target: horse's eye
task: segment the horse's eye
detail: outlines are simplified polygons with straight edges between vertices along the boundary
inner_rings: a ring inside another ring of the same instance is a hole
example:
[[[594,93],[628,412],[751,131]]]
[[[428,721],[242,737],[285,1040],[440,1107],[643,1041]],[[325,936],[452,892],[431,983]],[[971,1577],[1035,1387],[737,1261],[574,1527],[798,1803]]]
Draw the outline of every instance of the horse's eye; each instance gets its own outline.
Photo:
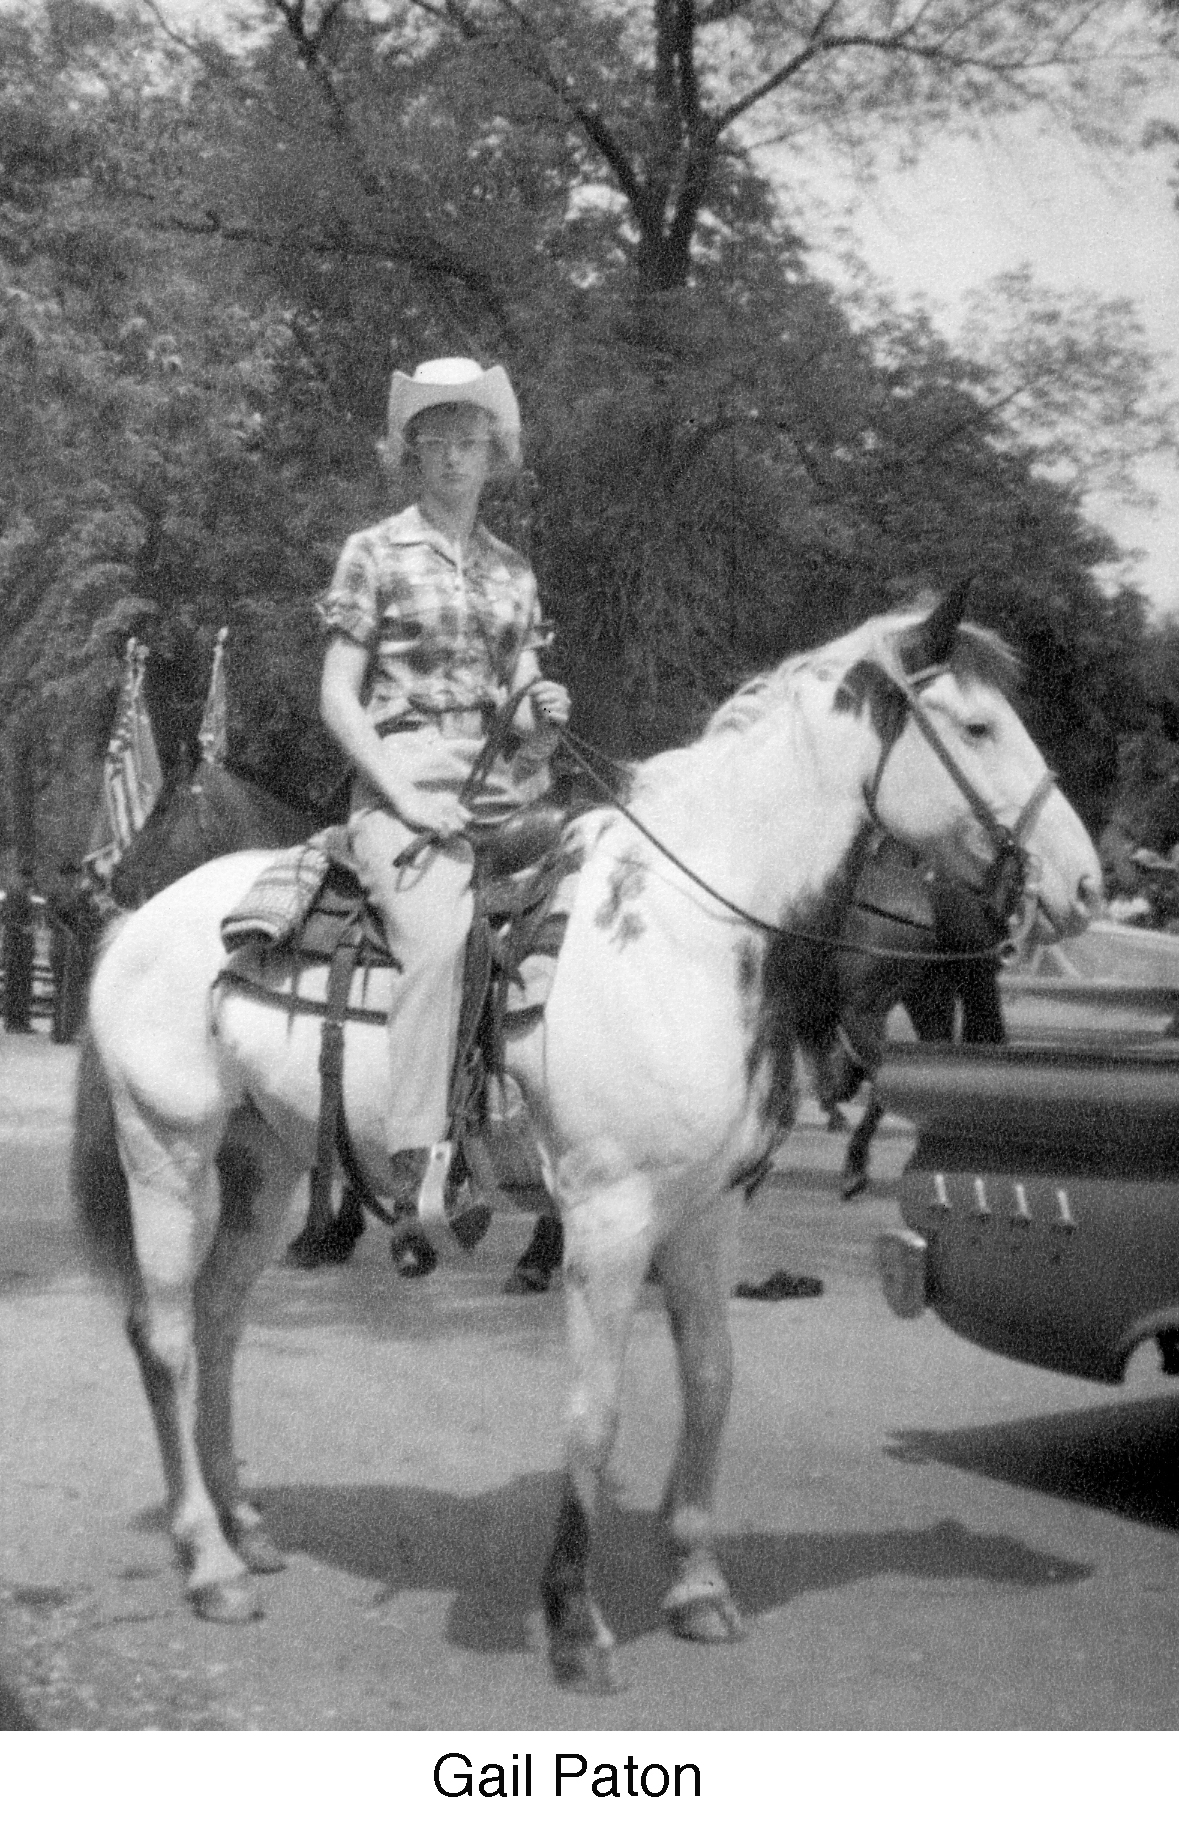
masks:
[[[989,722],[976,720],[965,724],[965,733],[967,738],[974,742],[979,742],[989,737],[992,730]]]

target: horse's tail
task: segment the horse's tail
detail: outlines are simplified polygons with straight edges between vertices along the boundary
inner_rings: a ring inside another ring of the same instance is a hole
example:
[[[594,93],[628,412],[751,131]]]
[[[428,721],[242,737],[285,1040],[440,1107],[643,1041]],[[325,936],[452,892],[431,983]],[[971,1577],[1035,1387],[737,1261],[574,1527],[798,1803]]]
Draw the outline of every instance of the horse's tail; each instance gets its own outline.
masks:
[[[132,1299],[139,1283],[139,1269],[135,1251],[129,1188],[119,1155],[114,1107],[108,1082],[91,1029],[87,1025],[81,1035],[76,1079],[74,1128],[71,1155],[71,1187],[85,1248],[96,1271]]]

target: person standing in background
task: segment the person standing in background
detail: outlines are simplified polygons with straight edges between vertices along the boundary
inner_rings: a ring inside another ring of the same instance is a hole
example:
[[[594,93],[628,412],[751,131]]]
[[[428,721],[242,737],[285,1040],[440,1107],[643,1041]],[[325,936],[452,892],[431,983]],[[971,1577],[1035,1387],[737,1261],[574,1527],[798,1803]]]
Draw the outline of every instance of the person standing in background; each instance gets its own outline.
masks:
[[[100,913],[84,882],[82,870],[76,862],[66,861],[59,868],[58,878],[48,893],[47,904],[50,938],[50,964],[53,981],[52,1041],[63,1044],[75,1041],[85,1015],[86,993],[96,940],[101,926]]]
[[[4,1024],[7,1031],[14,1033],[29,1033],[31,1029],[35,948],[35,914],[30,881],[26,870],[22,867],[11,875],[6,890],[3,913],[4,1003]]]

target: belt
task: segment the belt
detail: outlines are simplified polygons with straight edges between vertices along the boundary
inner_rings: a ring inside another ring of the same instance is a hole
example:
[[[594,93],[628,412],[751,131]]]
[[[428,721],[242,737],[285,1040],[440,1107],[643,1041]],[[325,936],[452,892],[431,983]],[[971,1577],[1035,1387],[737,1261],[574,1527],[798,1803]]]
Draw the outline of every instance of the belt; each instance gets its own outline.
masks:
[[[389,716],[375,723],[375,732],[381,737],[398,733],[414,731],[426,726],[435,726],[444,737],[481,737],[486,733],[493,709],[479,707],[467,709],[450,709],[423,711],[415,710]]]

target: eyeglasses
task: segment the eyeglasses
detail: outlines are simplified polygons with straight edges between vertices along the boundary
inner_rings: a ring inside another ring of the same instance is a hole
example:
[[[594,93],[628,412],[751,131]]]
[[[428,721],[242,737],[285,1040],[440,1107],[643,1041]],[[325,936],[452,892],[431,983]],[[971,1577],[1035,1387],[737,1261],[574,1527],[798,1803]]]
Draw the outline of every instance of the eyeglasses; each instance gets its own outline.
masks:
[[[463,456],[473,455],[490,446],[491,438],[484,436],[465,436],[420,435],[415,440],[417,448],[435,453],[450,451]]]

